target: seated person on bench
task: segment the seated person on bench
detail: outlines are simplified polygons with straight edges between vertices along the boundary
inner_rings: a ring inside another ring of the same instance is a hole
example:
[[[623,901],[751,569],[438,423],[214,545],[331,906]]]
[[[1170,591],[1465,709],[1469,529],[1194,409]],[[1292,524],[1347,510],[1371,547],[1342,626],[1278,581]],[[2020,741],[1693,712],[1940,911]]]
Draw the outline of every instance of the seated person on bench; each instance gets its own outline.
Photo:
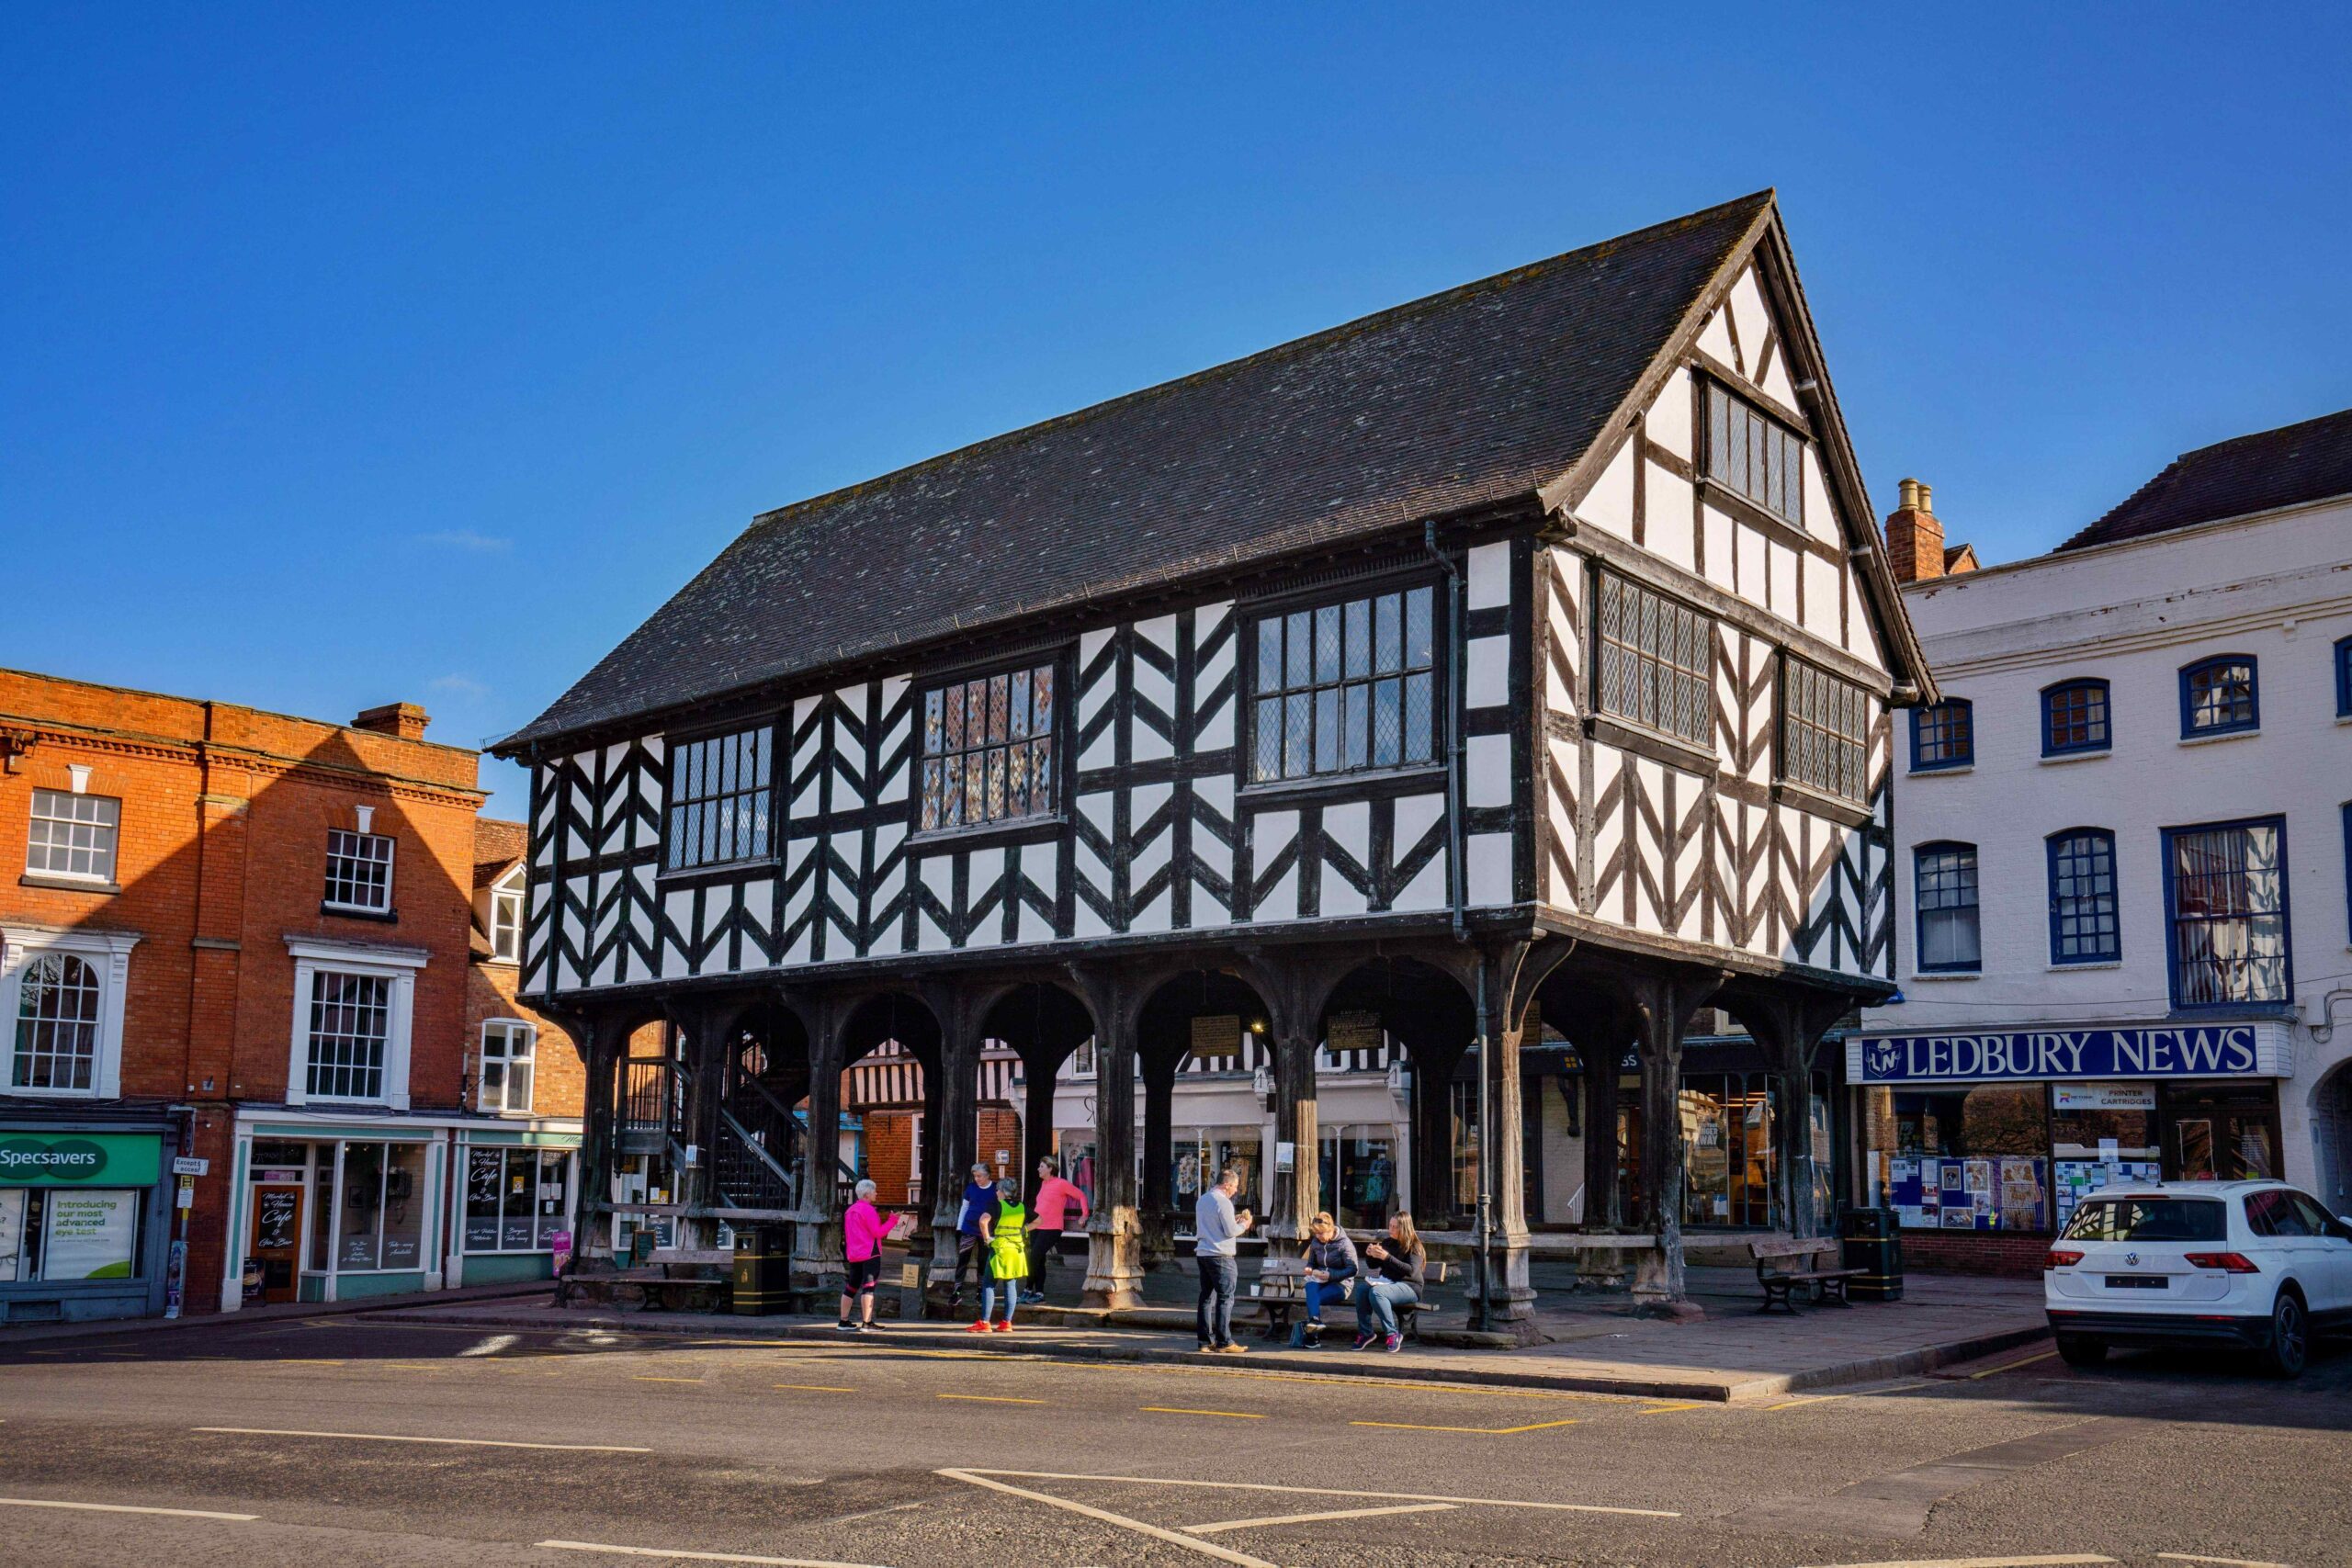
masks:
[[[1303,1339],[1319,1332],[1323,1325],[1322,1309],[1326,1303],[1346,1301],[1361,1270],[1352,1241],[1338,1227],[1332,1214],[1318,1212],[1311,1221],[1309,1243],[1306,1249],[1304,1296],[1306,1324]]]
[[[1426,1268],[1426,1252],[1409,1215],[1399,1212],[1389,1219],[1385,1241],[1371,1243],[1363,1254],[1367,1268],[1358,1281],[1353,1298],[1358,1316],[1357,1349],[1363,1349],[1378,1340],[1385,1350],[1394,1354],[1403,1347],[1396,1310],[1400,1303],[1417,1303]]]

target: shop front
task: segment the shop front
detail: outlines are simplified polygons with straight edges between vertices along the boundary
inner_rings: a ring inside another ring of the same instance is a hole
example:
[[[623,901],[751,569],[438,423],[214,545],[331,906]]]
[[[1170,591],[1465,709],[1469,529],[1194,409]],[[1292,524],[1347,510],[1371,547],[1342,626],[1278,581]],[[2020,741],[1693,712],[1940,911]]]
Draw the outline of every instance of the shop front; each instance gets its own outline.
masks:
[[[164,1176],[177,1130],[162,1121],[54,1122],[0,1122],[0,1323],[80,1321],[158,1314],[166,1307],[171,1236],[171,1185]]]
[[[290,1302],[326,1302],[436,1289],[442,1284],[442,1206],[449,1126],[429,1120],[390,1117],[352,1122],[279,1111],[239,1119],[222,1310]]]
[[[576,1198],[577,1154],[581,1140],[578,1131],[497,1127],[467,1127],[458,1131],[457,1166],[461,1177],[453,1188],[449,1234],[454,1243],[443,1268],[447,1287],[553,1278],[569,1246]]]
[[[2292,1073],[2287,1024],[2265,1020],[1860,1036],[1849,1043],[1847,1066],[1854,1100],[1856,1202],[1894,1211],[1910,1265],[2014,1273],[2038,1272],[2042,1250],[2086,1195],[2127,1181],[2274,1178],[2281,1174],[2278,1083]]]

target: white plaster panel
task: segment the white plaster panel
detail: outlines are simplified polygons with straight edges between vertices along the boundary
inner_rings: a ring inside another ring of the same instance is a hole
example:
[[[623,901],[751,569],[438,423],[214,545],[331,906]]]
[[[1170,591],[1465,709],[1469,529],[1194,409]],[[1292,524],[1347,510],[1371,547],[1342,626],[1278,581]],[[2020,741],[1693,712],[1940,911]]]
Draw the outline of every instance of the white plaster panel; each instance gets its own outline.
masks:
[[[1466,846],[1467,903],[1480,907],[1506,906],[1512,902],[1512,835],[1506,833],[1469,834]]]
[[[1429,830],[1442,820],[1444,815],[1445,797],[1440,794],[1402,796],[1393,804],[1392,841],[1395,852],[1400,859],[1419,843]]]
[[[1742,355],[1740,367],[1744,374],[1752,375],[1762,345],[1770,328],[1770,318],[1760,292],[1753,267],[1741,274],[1730,292],[1728,303],[1733,315]]]
[[[1724,513],[1713,506],[1702,506],[1702,522],[1704,542],[1705,579],[1726,592],[1734,591],[1736,537],[1733,521]]]
[[[1507,542],[1477,546],[1469,551],[1466,592],[1468,607],[1473,610],[1507,607],[1510,602],[1510,547]]]
[[[1760,607],[1768,607],[1768,540],[1758,530],[1735,520],[1732,525],[1736,540],[1737,580],[1739,595]]]
[[[1585,497],[1573,511],[1585,523],[1629,540],[1632,536],[1634,455],[1630,440],[1619,447]]]
[[[1645,430],[1650,441],[1689,462],[1694,459],[1692,420],[1692,387],[1688,370],[1676,367],[1645,413]]]
[[[1230,774],[1216,774],[1196,778],[1193,784],[1193,792],[1197,801],[1228,821],[1232,820],[1235,785]]]
[[[1724,366],[1736,367],[1737,356],[1733,347],[1729,331],[1724,322],[1724,311],[1720,308],[1710,315],[1696,342],[1700,350]]]
[[[1395,911],[1416,911],[1445,908],[1448,900],[1449,887],[1446,852],[1442,849],[1400,891],[1389,907]]]
[[[1469,638],[1466,646],[1465,678],[1465,705],[1474,707],[1498,705],[1509,701],[1508,671],[1510,638],[1505,635]]]
[[[1321,916],[1325,918],[1344,918],[1366,913],[1369,906],[1365,896],[1349,882],[1337,868],[1327,863],[1322,866],[1319,893]]]
[[[1645,545],[1651,552],[1687,570],[1696,569],[1691,487],[1684,479],[1654,462],[1645,463]]]
[[[1768,608],[1781,618],[1793,621],[1796,614],[1797,551],[1767,539],[1766,544],[1769,574]]]
[[[1760,382],[1760,389],[1792,410],[1799,407],[1798,395],[1788,371],[1787,341],[1784,335],[1776,349],[1772,361],[1766,368]]]
[[[1510,737],[1503,735],[1478,735],[1465,738],[1465,803],[1471,807],[1509,806],[1511,799],[1510,750]]]
[[[1804,518],[1806,531],[1826,543],[1842,548],[1844,540],[1836,508],[1826,485],[1816,446],[1809,443],[1804,446],[1802,478]]]
[[[1808,552],[1800,559],[1805,577],[1804,607],[1804,627],[1833,645],[1839,643],[1842,600],[1841,576],[1834,564]]]

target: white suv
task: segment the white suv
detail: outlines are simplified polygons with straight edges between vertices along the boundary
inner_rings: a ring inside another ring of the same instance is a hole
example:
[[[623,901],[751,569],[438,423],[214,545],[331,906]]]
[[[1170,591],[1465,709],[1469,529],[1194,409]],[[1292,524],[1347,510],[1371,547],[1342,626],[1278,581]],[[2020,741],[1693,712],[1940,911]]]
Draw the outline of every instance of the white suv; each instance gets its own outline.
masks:
[[[2352,1325],[2352,1223],[2331,1215],[2309,1195],[2275,1180],[2145,1183],[2106,1188],[2080,1202],[2045,1260],[2045,1303],[2059,1353],[2072,1366],[2096,1365],[2112,1345],[2142,1346],[2199,1342],[2258,1351],[2272,1371],[2288,1377],[2301,1372],[2312,1332]]]

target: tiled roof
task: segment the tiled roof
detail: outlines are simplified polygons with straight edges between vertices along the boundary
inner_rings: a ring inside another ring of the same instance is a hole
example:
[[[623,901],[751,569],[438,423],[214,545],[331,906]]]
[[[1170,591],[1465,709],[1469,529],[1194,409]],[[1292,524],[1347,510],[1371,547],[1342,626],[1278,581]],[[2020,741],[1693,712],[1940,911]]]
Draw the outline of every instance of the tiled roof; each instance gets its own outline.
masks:
[[[478,890],[493,883],[524,856],[527,846],[527,832],[522,822],[477,817],[475,827],[473,887]]]
[[[801,676],[825,667],[1130,590],[1261,562],[1469,508],[1525,499],[1580,457],[1772,201],[1768,191],[1430,297],[1233,362],[987,441],[761,516],[713,562],[503,749]]]
[[[2352,493],[2352,409],[2294,424],[2243,436],[2183,454],[2122,503],[2057,547],[2062,551],[2137,538],[2197,525]]]

